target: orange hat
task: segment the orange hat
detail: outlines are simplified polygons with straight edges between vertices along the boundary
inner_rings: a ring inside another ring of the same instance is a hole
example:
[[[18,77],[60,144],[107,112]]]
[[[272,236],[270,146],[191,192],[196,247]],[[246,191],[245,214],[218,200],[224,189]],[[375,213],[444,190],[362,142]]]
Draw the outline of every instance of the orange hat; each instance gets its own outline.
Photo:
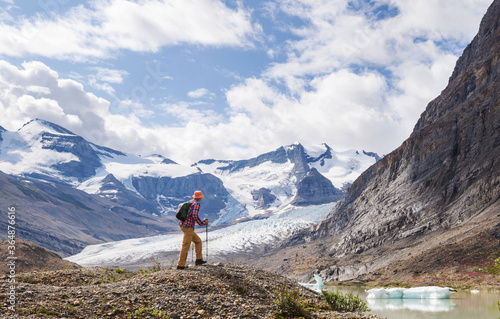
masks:
[[[202,193],[202,191],[195,191],[194,196],[193,194],[193,198],[198,199],[200,199],[204,197]]]

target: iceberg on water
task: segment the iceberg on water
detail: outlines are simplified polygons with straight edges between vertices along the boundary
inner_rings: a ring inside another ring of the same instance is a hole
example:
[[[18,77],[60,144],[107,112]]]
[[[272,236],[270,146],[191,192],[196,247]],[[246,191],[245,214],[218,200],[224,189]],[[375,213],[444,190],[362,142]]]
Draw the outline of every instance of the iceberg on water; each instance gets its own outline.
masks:
[[[319,293],[324,289],[324,285],[322,279],[319,275],[314,274],[314,277],[316,281],[317,282],[313,284],[305,283],[300,283],[299,281],[299,284],[303,286],[311,289]]]
[[[451,288],[445,287],[437,287],[431,286],[429,287],[401,288],[378,288],[367,290],[368,295],[367,298],[370,299],[449,299],[450,295],[457,291]]]

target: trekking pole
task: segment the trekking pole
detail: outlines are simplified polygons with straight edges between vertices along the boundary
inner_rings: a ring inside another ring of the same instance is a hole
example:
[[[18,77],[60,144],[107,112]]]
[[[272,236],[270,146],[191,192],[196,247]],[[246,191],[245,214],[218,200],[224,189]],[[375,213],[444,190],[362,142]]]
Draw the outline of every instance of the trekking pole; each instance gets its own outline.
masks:
[[[194,253],[193,255],[194,251],[194,246],[192,243],[191,248],[193,249],[191,250],[192,262],[194,261]]]
[[[206,258],[208,262],[208,225],[206,225]]]

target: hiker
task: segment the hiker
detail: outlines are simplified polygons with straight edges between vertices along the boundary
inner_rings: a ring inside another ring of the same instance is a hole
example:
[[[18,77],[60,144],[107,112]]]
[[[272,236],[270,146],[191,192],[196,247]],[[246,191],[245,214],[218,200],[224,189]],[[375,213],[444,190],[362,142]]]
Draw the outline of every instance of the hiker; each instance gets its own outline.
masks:
[[[202,257],[202,242],[199,236],[194,232],[195,222],[200,226],[208,225],[209,221],[206,218],[203,222],[199,216],[200,206],[200,202],[203,197],[202,191],[195,191],[193,197],[192,203],[189,209],[187,217],[185,221],[180,221],[179,225],[184,234],[183,236],[183,240],[179,258],[177,266],[177,269],[185,269],[186,261],[191,242],[194,242],[195,246],[196,260],[194,265],[201,265],[206,263]]]

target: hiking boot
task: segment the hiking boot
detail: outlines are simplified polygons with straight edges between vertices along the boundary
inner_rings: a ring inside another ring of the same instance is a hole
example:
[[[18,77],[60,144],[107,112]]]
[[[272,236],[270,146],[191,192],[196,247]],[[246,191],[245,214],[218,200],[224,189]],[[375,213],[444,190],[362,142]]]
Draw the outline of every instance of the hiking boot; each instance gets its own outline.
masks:
[[[195,265],[202,265],[208,262],[201,259],[197,259],[195,262]]]
[[[186,267],[184,266],[177,266],[177,269],[186,269]]]

